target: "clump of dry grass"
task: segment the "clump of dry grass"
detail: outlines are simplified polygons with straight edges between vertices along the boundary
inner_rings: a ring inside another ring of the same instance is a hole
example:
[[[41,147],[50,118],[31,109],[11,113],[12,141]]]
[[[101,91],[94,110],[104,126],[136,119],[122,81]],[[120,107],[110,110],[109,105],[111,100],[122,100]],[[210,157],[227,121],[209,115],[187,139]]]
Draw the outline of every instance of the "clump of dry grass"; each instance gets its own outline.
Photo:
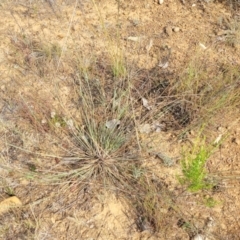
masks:
[[[77,123],[73,117],[73,124],[70,128],[69,133],[71,140],[71,146],[68,150],[68,153],[60,158],[61,163],[68,165],[71,170],[59,174],[60,177],[74,178],[80,185],[88,182],[97,183],[103,186],[119,189],[127,189],[127,185],[130,184],[132,176],[131,171],[132,166],[141,164],[138,149],[133,148],[137,146],[134,142],[134,121],[130,104],[130,89],[121,89],[116,88],[116,82],[111,82],[112,86],[105,89],[100,79],[95,79],[89,78],[87,71],[83,71],[74,81],[75,98],[77,99],[77,106],[81,120]]]
[[[228,0],[227,2],[228,6],[229,4],[230,6],[233,10],[238,10],[240,6],[240,4],[239,0]]]
[[[212,68],[213,67],[209,67],[209,62],[205,60],[203,62],[199,57],[195,59],[187,66],[185,71],[179,76],[179,80],[174,84],[171,90],[175,94],[176,104],[180,103],[185,107],[192,117],[191,121],[202,124],[206,124],[211,117],[218,111],[223,108],[227,108],[232,109],[238,105],[240,100],[239,89],[240,86],[239,83],[240,80],[239,75],[240,74],[238,66],[235,66],[230,63],[220,63],[213,73]]]
[[[235,50],[239,50],[240,46],[240,20],[238,16],[234,16],[231,18],[220,18],[219,23],[220,26],[222,30],[218,34],[220,35],[220,39],[226,43],[226,44],[235,48],[237,49]]]
[[[29,36],[25,34],[10,35],[12,51],[10,54],[10,59],[13,59],[14,63],[19,65],[22,69],[30,70],[42,77],[53,67],[50,66],[55,66],[61,54],[61,48],[58,43],[44,43]],[[27,69],[26,68],[27,65]]]

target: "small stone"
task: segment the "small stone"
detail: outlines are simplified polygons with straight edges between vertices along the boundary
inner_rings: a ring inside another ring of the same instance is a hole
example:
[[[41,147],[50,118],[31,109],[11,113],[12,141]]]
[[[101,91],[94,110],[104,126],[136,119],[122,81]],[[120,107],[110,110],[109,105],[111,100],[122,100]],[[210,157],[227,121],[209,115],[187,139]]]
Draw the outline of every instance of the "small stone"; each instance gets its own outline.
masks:
[[[134,26],[138,26],[140,23],[141,22],[137,19],[132,19],[131,21]]]
[[[195,134],[194,130],[190,130],[189,133],[190,135],[194,135]]]
[[[71,129],[75,128],[74,127],[74,124],[72,119],[70,119],[66,121],[67,126]]]
[[[164,208],[160,208],[159,211],[164,214],[167,214],[168,213],[168,209]]]
[[[106,122],[105,125],[108,129],[114,129],[118,127],[120,125],[121,121],[117,119],[113,119],[111,120]]]
[[[151,49],[153,45],[153,41],[154,40],[150,39],[149,43],[146,47],[147,52],[149,52]]]
[[[54,118],[56,116],[56,112],[54,111],[52,111],[51,114],[51,118]]]
[[[150,124],[142,124],[144,125],[140,125],[139,128],[140,133],[149,133],[153,130],[152,129]]]
[[[56,122],[55,125],[57,128],[61,127],[61,124],[58,122]]]
[[[159,4],[162,5],[164,1],[165,0],[159,0]]]
[[[173,30],[175,32],[179,32],[180,30],[180,28],[178,27],[174,27]]]
[[[208,49],[207,48],[204,44],[200,43],[199,42],[199,46],[204,50]]]
[[[221,133],[225,132],[224,131],[224,128],[220,126],[216,129]]]
[[[4,92],[6,89],[5,85],[2,85],[1,88],[2,91]]]
[[[219,144],[222,139],[222,134],[219,134],[217,138],[215,139],[214,144],[215,145]]]
[[[160,62],[158,66],[164,69],[168,68],[169,65],[168,60],[167,62],[161,63]]]
[[[160,132],[164,129],[166,128],[166,124],[157,122],[153,122],[152,127],[152,129],[156,132]]]
[[[134,42],[139,42],[142,38],[143,37],[138,37],[130,36],[126,39]]]
[[[196,235],[191,239],[194,240],[205,240],[205,238],[202,234],[198,234]]]
[[[146,98],[142,98],[142,100],[143,106],[149,110],[153,109],[152,108],[149,104],[147,99]]]
[[[214,221],[212,217],[208,217],[206,223],[206,227],[209,228],[213,227],[214,225]]]
[[[22,202],[15,196],[11,197],[10,197],[6,199],[1,202],[0,203],[0,214],[2,214],[6,212],[10,209],[14,207],[18,207],[22,205]]]
[[[57,223],[56,222],[56,219],[54,217],[50,217],[52,218],[50,219],[53,224]]]
[[[170,36],[172,35],[172,27],[168,26],[165,28],[165,31],[169,37]]]
[[[94,224],[92,224],[88,227],[91,229],[93,229],[94,228]]]
[[[42,124],[46,124],[47,122],[47,120],[46,119],[42,119],[41,122]]]

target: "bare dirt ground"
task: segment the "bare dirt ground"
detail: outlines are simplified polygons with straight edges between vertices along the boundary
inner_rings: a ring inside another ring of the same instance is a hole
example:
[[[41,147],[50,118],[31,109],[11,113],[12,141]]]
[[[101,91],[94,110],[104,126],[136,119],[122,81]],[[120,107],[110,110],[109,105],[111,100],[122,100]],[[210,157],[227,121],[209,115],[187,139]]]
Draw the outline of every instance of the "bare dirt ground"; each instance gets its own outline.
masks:
[[[178,177],[181,173],[181,158],[183,149],[190,146],[200,131],[201,120],[205,121],[205,116],[195,116],[198,107],[192,107],[185,122],[174,114],[161,117],[158,122],[164,126],[164,131],[140,131],[138,135],[144,154],[143,165],[151,170],[151,178],[157,177],[163,184],[164,191],[160,192],[159,228],[156,232],[152,223],[141,218],[141,213],[132,212],[131,205],[117,192],[102,191],[96,194],[90,183],[87,189],[79,189],[77,184],[64,180],[60,183],[43,181],[45,175],[53,174],[58,170],[59,156],[65,155],[71,143],[65,133],[67,127],[63,121],[69,123],[72,119],[80,124],[81,118],[79,111],[81,104],[76,96],[75,83],[76,69],[89,70],[99,80],[105,79],[107,87],[112,76],[108,70],[112,60],[108,53],[115,53],[116,46],[120,46],[126,60],[127,68],[134,80],[136,89],[152,89],[148,96],[149,106],[156,104],[155,99],[159,98],[157,91],[153,91],[155,82],[160,78],[171,83],[177,81],[189,64],[196,61],[206,65],[208,77],[213,78],[226,64],[240,69],[240,30],[230,28],[232,19],[239,19],[239,12],[230,8],[228,4],[204,1],[184,1],[168,0],[160,4],[154,0],[126,1],[102,0],[98,2],[88,0],[80,1],[21,1],[16,2],[4,1],[0,3],[1,18],[0,23],[0,180],[0,201],[16,195],[22,203],[20,207],[11,209],[0,215],[0,239],[136,239],[192,239],[229,240],[240,239],[240,184],[240,112],[239,103],[231,107],[220,109],[208,119],[204,132],[209,144],[220,136],[225,138],[209,159],[207,163],[207,170],[212,179],[217,182],[213,189],[192,193],[179,183]],[[162,152],[175,161],[170,166],[157,157],[156,153]],[[154,121],[150,117],[143,119],[137,115],[140,127]],[[50,118],[51,124],[45,124]],[[56,121],[61,127],[56,128]],[[232,38],[237,40],[229,43]],[[228,35],[229,28],[232,32]]]

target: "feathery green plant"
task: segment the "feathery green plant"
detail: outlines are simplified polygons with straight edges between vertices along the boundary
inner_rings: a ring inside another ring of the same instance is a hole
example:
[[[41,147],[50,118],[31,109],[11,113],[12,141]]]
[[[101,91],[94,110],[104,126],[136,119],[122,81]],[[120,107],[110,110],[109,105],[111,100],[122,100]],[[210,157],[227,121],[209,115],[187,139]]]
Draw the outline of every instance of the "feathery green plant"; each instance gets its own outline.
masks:
[[[203,128],[202,128],[199,135],[196,139],[191,150],[189,154],[184,154],[183,159],[181,162],[183,176],[179,178],[180,182],[180,183],[185,184],[187,185],[187,189],[190,191],[195,192],[200,190],[207,189],[211,188],[212,186],[211,182],[207,179],[207,175],[206,166],[207,161],[211,155],[216,145],[212,147],[211,146],[207,146],[205,139],[206,138],[201,139],[201,136]]]

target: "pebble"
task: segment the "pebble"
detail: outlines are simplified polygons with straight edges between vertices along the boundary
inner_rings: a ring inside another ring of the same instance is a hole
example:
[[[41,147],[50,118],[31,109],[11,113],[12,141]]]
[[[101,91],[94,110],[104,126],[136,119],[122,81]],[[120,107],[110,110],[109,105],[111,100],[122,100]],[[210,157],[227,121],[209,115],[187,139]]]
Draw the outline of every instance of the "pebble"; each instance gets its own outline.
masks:
[[[159,4],[162,5],[164,1],[165,0],[159,0]]]
[[[168,68],[169,64],[168,62],[163,62],[165,63],[159,63],[159,65],[158,66],[164,69]]]
[[[57,122],[56,121],[55,125],[58,129],[59,128],[61,127],[61,123]]]
[[[149,133],[153,130],[152,129],[150,124],[142,124],[144,125],[140,125],[139,128],[140,133]]]
[[[180,30],[180,28],[178,27],[174,27],[173,30],[175,32],[179,32]]]
[[[168,26],[165,28],[165,31],[169,37],[170,36],[172,35],[172,27]]]
[[[120,120],[116,119],[112,119],[112,120],[106,122],[105,125],[108,129],[113,129],[117,128],[120,124],[121,123]]]
[[[8,211],[10,211],[8,210],[14,207],[17,207],[22,205],[22,202],[15,196],[11,197],[10,197],[6,199],[1,202],[0,203],[0,214],[4,213]]]
[[[205,240],[205,238],[202,234],[198,234],[196,235],[191,239],[194,240]]]
[[[2,85],[1,88],[2,91],[4,92],[6,89],[5,85]]]
[[[131,21],[134,26],[136,26],[140,24],[140,21],[137,19],[132,19]]]
[[[138,42],[144,37],[138,37],[130,36],[126,39],[128,40],[136,42]]]
[[[194,135],[195,134],[194,130],[190,130],[189,133],[190,135]]]
[[[215,145],[219,144],[222,138],[222,134],[219,134],[217,138],[215,139],[214,143]]]
[[[223,133],[225,129],[222,127],[220,126],[216,129],[221,133]]]
[[[56,116],[56,112],[54,111],[52,111],[51,114],[51,118],[54,118]]]
[[[207,48],[204,44],[200,43],[199,42],[199,46],[204,50],[208,49]]]
[[[46,124],[47,122],[47,120],[46,119],[42,119],[41,122],[42,124]]]

